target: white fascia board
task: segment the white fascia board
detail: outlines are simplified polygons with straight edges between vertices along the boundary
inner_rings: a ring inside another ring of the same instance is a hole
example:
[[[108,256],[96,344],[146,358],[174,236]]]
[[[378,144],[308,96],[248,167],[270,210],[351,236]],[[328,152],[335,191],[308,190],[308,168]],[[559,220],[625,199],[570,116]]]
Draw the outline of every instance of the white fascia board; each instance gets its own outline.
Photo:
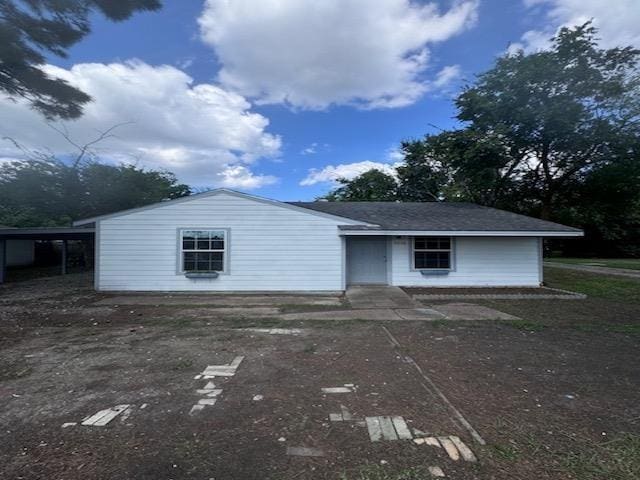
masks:
[[[437,236],[470,237],[581,237],[585,235],[582,231],[569,231],[565,232],[545,231],[418,231],[396,230],[341,230],[339,235],[346,236]]]

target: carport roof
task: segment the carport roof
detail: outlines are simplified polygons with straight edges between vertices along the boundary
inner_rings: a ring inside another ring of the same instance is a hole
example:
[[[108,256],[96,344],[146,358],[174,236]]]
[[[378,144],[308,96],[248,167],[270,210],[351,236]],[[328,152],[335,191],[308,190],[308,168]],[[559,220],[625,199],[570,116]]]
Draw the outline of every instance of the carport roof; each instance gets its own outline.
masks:
[[[522,232],[564,234],[573,236],[582,234],[581,230],[571,227],[506,211],[464,202],[322,202],[290,202],[292,205],[372,224],[379,227],[357,226],[342,226],[341,230],[360,231],[374,231],[378,230],[391,231],[450,232]]]
[[[16,228],[0,226],[0,239],[21,239],[44,240],[76,240],[90,238],[95,232],[94,228],[63,227],[29,228]]]

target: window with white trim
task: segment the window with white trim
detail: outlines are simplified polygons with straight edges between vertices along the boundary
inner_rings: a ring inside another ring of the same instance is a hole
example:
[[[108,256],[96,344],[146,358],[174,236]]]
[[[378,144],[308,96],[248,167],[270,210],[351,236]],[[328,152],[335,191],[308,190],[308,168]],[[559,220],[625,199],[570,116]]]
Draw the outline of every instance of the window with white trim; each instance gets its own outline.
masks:
[[[452,247],[451,249],[452,242],[450,237],[414,237],[413,246],[413,253],[414,269],[419,270],[434,269],[447,270],[451,269]]]
[[[181,253],[182,271],[187,272],[224,272],[226,250],[226,232],[223,230],[181,230]]]

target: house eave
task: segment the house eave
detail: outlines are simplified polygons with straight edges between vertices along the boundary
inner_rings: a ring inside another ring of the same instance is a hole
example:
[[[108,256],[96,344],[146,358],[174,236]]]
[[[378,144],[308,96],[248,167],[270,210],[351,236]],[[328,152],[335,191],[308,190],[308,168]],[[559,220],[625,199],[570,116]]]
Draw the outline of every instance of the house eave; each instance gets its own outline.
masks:
[[[580,237],[584,236],[584,232],[579,230],[571,231],[505,231],[494,230],[490,231],[474,231],[468,230],[464,231],[456,230],[392,230],[370,229],[349,229],[349,226],[341,226],[339,234],[342,236],[369,236],[373,235],[380,236],[441,236],[464,237],[553,237],[557,238]]]

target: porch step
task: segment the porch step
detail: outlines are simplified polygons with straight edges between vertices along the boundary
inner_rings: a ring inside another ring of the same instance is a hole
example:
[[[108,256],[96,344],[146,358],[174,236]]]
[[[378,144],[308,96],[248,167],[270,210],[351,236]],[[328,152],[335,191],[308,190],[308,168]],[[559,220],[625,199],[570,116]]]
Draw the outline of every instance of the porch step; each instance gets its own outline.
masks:
[[[373,286],[349,286],[346,292],[346,296],[351,305],[354,309],[363,308],[419,308],[423,306],[400,288],[392,286],[382,286],[377,285]]]

